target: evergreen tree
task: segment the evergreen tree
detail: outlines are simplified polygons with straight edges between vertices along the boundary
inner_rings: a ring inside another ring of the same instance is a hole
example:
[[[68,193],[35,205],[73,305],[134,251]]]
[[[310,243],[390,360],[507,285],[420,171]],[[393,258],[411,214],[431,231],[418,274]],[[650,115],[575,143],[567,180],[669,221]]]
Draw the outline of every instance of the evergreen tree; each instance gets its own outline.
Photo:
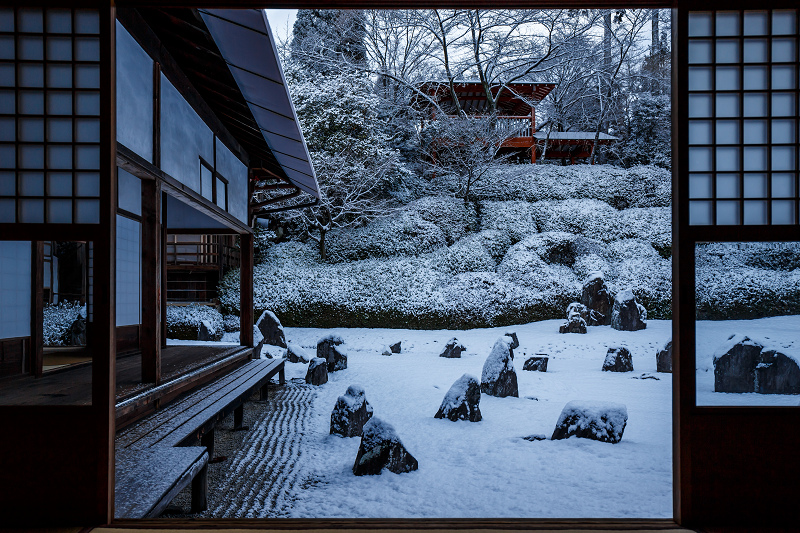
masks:
[[[298,10],[294,26],[291,47],[292,59],[300,63],[307,70],[319,73],[329,73],[334,71],[337,63],[347,63],[361,65],[366,62],[367,54],[364,40],[366,33],[366,23],[364,13],[359,10],[337,10],[333,9],[321,10]]]

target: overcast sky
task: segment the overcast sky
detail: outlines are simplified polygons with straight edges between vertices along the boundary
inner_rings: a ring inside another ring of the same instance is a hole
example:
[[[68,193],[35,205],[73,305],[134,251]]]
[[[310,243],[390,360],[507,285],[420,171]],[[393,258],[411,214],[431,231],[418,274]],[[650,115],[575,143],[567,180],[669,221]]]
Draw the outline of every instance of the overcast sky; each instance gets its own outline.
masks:
[[[290,10],[286,9],[265,9],[273,34],[278,41],[284,41],[289,32],[290,33],[295,20],[297,10],[295,9]]]

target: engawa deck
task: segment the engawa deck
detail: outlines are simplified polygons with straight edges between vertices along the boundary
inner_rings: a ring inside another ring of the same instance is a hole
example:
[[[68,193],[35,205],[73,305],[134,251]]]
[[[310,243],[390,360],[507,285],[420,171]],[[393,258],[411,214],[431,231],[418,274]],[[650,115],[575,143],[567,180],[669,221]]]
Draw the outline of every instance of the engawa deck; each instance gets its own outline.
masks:
[[[267,384],[272,376],[279,374],[280,384],[285,382],[283,359],[273,360],[254,360],[178,401],[118,435],[116,442],[116,458],[117,481],[115,492],[117,518],[145,518],[158,516],[180,490],[192,482],[192,512],[201,512],[207,508],[207,463],[214,454],[214,431],[217,423],[233,412],[235,428],[241,428],[244,401],[260,389],[262,398],[266,398]]]

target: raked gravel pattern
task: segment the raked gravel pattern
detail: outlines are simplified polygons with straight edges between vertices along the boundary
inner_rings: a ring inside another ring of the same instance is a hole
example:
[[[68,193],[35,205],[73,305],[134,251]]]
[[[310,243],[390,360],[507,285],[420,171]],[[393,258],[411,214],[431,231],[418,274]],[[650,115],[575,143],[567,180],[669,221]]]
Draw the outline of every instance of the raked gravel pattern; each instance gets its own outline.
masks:
[[[190,486],[183,490],[160,518],[266,518],[287,516],[295,495],[306,476],[302,459],[302,447],[310,412],[317,394],[315,388],[305,384],[303,379],[289,379],[285,385],[269,384],[269,400],[259,401],[257,393],[245,403],[243,425],[250,427],[248,431],[233,431],[233,414],[217,425],[215,435],[215,457],[225,457],[224,461],[210,464],[208,472],[208,511],[195,514],[189,513],[191,498]]]
[[[285,386],[270,390],[270,397],[262,416],[253,422],[241,445],[234,455],[227,460],[227,469],[221,477],[219,486],[215,488],[208,515],[218,518],[267,518],[287,516],[292,503],[292,494],[303,478],[302,447],[309,412],[316,393],[314,387],[301,383],[288,382]]]

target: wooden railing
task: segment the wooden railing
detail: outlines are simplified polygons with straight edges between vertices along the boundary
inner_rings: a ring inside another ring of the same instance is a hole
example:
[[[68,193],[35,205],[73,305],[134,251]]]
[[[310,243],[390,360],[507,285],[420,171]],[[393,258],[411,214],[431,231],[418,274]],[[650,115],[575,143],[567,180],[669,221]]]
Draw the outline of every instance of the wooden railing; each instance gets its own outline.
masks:
[[[532,137],[533,134],[532,127],[533,126],[531,116],[497,116],[495,128],[500,131],[509,138],[520,137]]]
[[[238,268],[240,264],[240,251],[235,247],[219,243],[187,242],[167,242],[166,261],[168,266],[193,267],[214,267],[224,270],[231,268]]]
[[[533,137],[533,120],[530,115],[522,116],[511,116],[501,115],[495,117],[495,129],[501,132],[506,138],[529,137]],[[486,116],[480,115],[470,115],[470,118],[486,118]],[[456,115],[448,115],[449,118],[456,118]]]

